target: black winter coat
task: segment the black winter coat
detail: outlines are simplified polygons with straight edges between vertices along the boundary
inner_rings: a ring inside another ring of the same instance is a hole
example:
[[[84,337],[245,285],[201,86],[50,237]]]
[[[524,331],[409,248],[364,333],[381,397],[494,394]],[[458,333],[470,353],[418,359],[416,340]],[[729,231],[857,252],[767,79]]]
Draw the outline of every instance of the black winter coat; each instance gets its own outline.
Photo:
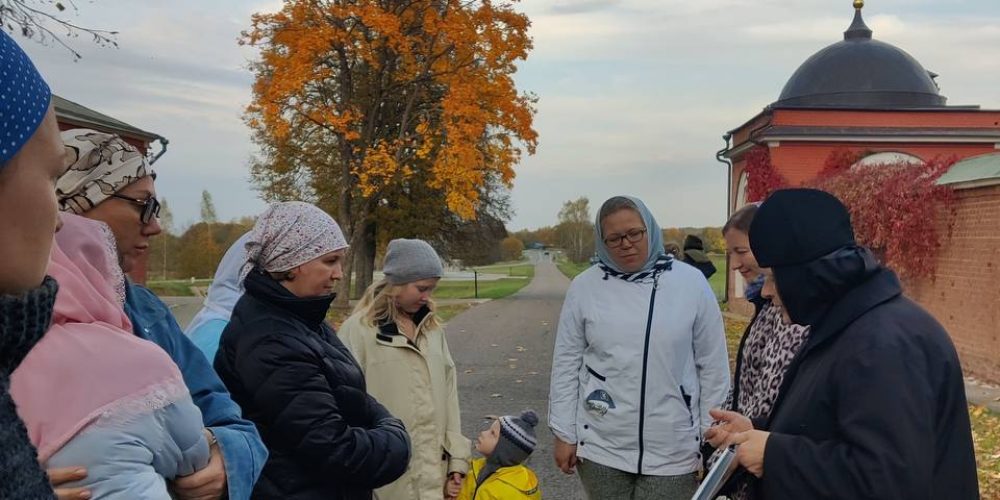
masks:
[[[703,252],[694,250],[685,250],[682,262],[683,262],[697,268],[698,270],[702,272],[707,279],[716,273],[717,269],[711,261]]]
[[[797,276],[775,272],[780,295],[813,296],[813,305],[820,305],[818,290],[850,289],[836,300],[812,310],[822,310],[822,317],[812,324],[811,334],[792,363],[765,429],[771,432],[764,455],[764,473],[757,492],[766,500],[793,499],[901,499],[978,499],[976,467],[961,366],[951,340],[938,322],[914,302],[902,296],[901,286],[893,272],[880,267],[857,271],[865,277],[856,285],[838,280],[844,277],[829,265],[813,267]],[[809,290],[793,288],[796,283],[808,284]]]
[[[370,499],[373,489],[392,482],[405,472],[410,458],[410,442],[402,423],[367,393],[362,370],[348,350],[323,320],[333,297],[299,298],[265,274],[256,270],[245,279],[246,293],[238,302],[223,333],[214,366],[247,418],[256,424],[270,453],[252,498],[289,500]]]

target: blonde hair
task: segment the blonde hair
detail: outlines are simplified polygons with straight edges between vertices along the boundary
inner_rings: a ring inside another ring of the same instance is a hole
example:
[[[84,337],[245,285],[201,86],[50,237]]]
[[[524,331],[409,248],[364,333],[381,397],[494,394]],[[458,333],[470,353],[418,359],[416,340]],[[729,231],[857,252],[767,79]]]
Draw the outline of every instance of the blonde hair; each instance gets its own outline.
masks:
[[[360,300],[353,310],[351,314],[361,314],[361,320],[366,326],[371,327],[390,322],[398,324],[400,318],[406,314],[396,304],[396,298],[409,283],[393,285],[387,279],[383,279],[369,286]],[[425,328],[434,329],[440,327],[440,322],[435,313],[436,307],[432,298],[427,303],[431,313],[425,321]]]

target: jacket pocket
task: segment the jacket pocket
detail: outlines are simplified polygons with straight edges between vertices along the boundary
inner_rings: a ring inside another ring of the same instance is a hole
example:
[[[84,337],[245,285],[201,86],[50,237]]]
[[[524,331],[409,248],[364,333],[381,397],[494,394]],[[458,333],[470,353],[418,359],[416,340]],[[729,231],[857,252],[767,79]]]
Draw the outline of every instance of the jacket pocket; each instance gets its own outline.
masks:
[[[616,409],[616,404],[608,383],[606,377],[602,375],[588,365],[585,365],[587,374],[584,387],[583,400],[583,408],[593,417],[603,417],[611,410]]]
[[[700,425],[687,425],[682,423],[677,425],[673,429],[673,442],[671,457],[676,462],[687,460],[693,457],[698,457],[702,443],[700,433]]]
[[[588,365],[585,365],[587,372],[592,376],[598,379],[599,381],[604,382],[606,381],[606,377],[600,374]]]
[[[679,386],[680,391],[689,419],[689,425],[694,427],[695,421],[692,408],[692,396],[688,394],[683,385]]]

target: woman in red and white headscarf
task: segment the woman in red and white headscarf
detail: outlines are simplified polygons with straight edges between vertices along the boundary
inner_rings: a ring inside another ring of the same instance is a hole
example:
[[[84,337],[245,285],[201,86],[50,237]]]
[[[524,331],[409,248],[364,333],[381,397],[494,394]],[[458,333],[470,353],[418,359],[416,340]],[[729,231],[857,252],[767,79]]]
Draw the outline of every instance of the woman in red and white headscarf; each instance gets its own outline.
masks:
[[[122,307],[126,287],[110,230],[105,224],[73,215],[63,215],[64,224],[54,245],[48,273],[61,284],[55,303],[53,323],[47,334],[30,352],[11,378],[11,392],[33,444],[37,447],[40,462],[49,467],[84,466],[88,472],[86,479],[64,486],[86,488],[94,499],[170,499],[165,480],[194,473],[207,465],[209,457],[208,437],[202,432],[201,413],[193,403],[177,366],[159,346],[134,336]]]

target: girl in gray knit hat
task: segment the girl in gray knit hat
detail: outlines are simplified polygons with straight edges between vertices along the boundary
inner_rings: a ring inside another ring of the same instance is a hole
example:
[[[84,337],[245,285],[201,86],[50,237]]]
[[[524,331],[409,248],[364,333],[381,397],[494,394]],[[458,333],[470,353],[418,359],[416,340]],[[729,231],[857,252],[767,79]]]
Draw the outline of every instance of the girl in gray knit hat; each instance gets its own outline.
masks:
[[[456,371],[431,295],[443,274],[441,260],[430,244],[421,240],[397,239],[389,243],[383,266],[384,279],[372,285],[337,333],[354,354],[365,373],[368,392],[404,422],[412,440],[412,454],[409,470],[398,480],[376,491],[376,497],[382,500],[438,500],[456,497],[469,466],[470,441],[461,434]]]
[[[505,416],[487,420],[475,443],[476,448],[484,457],[473,461],[470,471],[456,500],[537,500],[541,498],[537,477],[524,463],[529,458],[537,443],[534,429],[539,419],[533,411],[528,410],[517,416]]]

